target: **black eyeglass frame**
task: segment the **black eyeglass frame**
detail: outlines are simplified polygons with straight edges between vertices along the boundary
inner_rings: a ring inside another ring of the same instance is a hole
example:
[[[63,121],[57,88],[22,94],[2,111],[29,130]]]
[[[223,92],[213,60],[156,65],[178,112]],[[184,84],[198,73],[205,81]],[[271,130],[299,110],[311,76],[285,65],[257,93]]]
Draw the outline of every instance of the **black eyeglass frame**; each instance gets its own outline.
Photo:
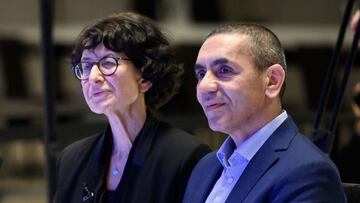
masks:
[[[131,59],[123,57],[118,57],[109,56],[102,58],[96,62],[80,62],[74,66],[72,68],[74,74],[77,79],[82,80],[86,80],[88,79],[90,74],[85,78],[83,78],[77,74],[77,69],[81,70],[80,65],[85,63],[87,64],[91,64],[91,66],[92,68],[95,64],[97,68],[98,68],[102,75],[106,76],[110,76],[114,74],[116,72],[119,65],[119,61],[122,60],[132,61],[131,60]],[[114,59],[116,66],[113,72],[109,74],[110,73],[104,73],[101,67],[101,62],[109,58]]]

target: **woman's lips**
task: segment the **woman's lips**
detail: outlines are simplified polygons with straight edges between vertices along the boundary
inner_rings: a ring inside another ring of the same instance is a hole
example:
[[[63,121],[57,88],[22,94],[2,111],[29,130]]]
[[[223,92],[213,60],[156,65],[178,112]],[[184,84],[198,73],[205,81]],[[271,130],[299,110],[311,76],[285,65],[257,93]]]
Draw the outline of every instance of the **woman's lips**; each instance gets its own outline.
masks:
[[[92,96],[92,97],[96,98],[100,98],[106,96],[109,91],[103,90],[101,91],[96,91],[91,94]]]

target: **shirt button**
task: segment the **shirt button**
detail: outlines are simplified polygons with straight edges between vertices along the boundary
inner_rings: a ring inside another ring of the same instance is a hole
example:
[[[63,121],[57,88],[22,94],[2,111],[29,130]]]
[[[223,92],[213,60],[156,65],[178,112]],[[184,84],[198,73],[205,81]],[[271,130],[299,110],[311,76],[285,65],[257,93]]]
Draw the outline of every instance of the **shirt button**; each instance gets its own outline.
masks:
[[[232,177],[228,177],[227,180],[228,183],[232,183],[234,180],[234,178]]]

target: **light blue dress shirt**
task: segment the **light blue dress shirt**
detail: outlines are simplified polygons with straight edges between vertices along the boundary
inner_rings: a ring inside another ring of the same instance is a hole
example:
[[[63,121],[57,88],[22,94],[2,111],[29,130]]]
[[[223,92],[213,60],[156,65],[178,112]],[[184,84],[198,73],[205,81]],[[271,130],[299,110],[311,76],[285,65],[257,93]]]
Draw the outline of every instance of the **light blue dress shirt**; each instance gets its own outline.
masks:
[[[224,169],[221,176],[217,181],[212,190],[207,198],[206,203],[224,203],[250,161],[256,153],[276,129],[285,121],[288,116],[285,110],[282,113],[256,132],[236,148],[236,146],[232,139],[228,137],[217,152],[217,156]]]

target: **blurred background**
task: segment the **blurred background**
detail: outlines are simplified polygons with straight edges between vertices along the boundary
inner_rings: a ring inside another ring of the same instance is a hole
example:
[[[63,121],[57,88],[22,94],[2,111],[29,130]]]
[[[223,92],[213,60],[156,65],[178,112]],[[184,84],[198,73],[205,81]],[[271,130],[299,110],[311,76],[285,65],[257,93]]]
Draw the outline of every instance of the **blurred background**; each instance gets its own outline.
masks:
[[[54,64],[52,68],[54,73],[55,114],[55,131],[56,141],[53,146],[56,154],[65,146],[83,137],[95,133],[106,124],[103,117],[90,112],[83,99],[79,82],[72,75],[69,59],[73,41],[83,27],[97,18],[116,12],[127,11],[136,11],[146,15],[159,22],[168,35],[174,49],[185,68],[184,83],[180,92],[165,106],[157,111],[159,117],[194,134],[215,149],[223,142],[224,135],[211,132],[207,126],[207,122],[195,97],[195,88],[196,82],[193,72],[193,65],[203,38],[218,23],[241,21],[250,21],[263,24],[273,30],[283,43],[288,61],[287,88],[283,102],[284,107],[295,120],[304,134],[309,135],[322,88],[325,75],[337,37],[346,1],[342,0],[274,0],[270,1],[264,0],[103,0],[54,0],[53,4],[54,8]],[[46,175],[44,144],[44,96],[40,22],[40,0],[0,0],[0,180],[0,203],[25,202],[47,202]],[[360,65],[357,58],[351,73],[337,125],[334,146],[330,157],[338,163],[338,154],[347,144],[353,133],[354,118],[350,109],[351,91],[356,81],[360,80]],[[346,57],[352,39],[351,32],[347,30],[345,46],[341,52],[339,67],[330,98],[334,98]],[[326,118],[329,118],[331,108],[327,108]],[[355,165],[358,157],[353,155]]]

